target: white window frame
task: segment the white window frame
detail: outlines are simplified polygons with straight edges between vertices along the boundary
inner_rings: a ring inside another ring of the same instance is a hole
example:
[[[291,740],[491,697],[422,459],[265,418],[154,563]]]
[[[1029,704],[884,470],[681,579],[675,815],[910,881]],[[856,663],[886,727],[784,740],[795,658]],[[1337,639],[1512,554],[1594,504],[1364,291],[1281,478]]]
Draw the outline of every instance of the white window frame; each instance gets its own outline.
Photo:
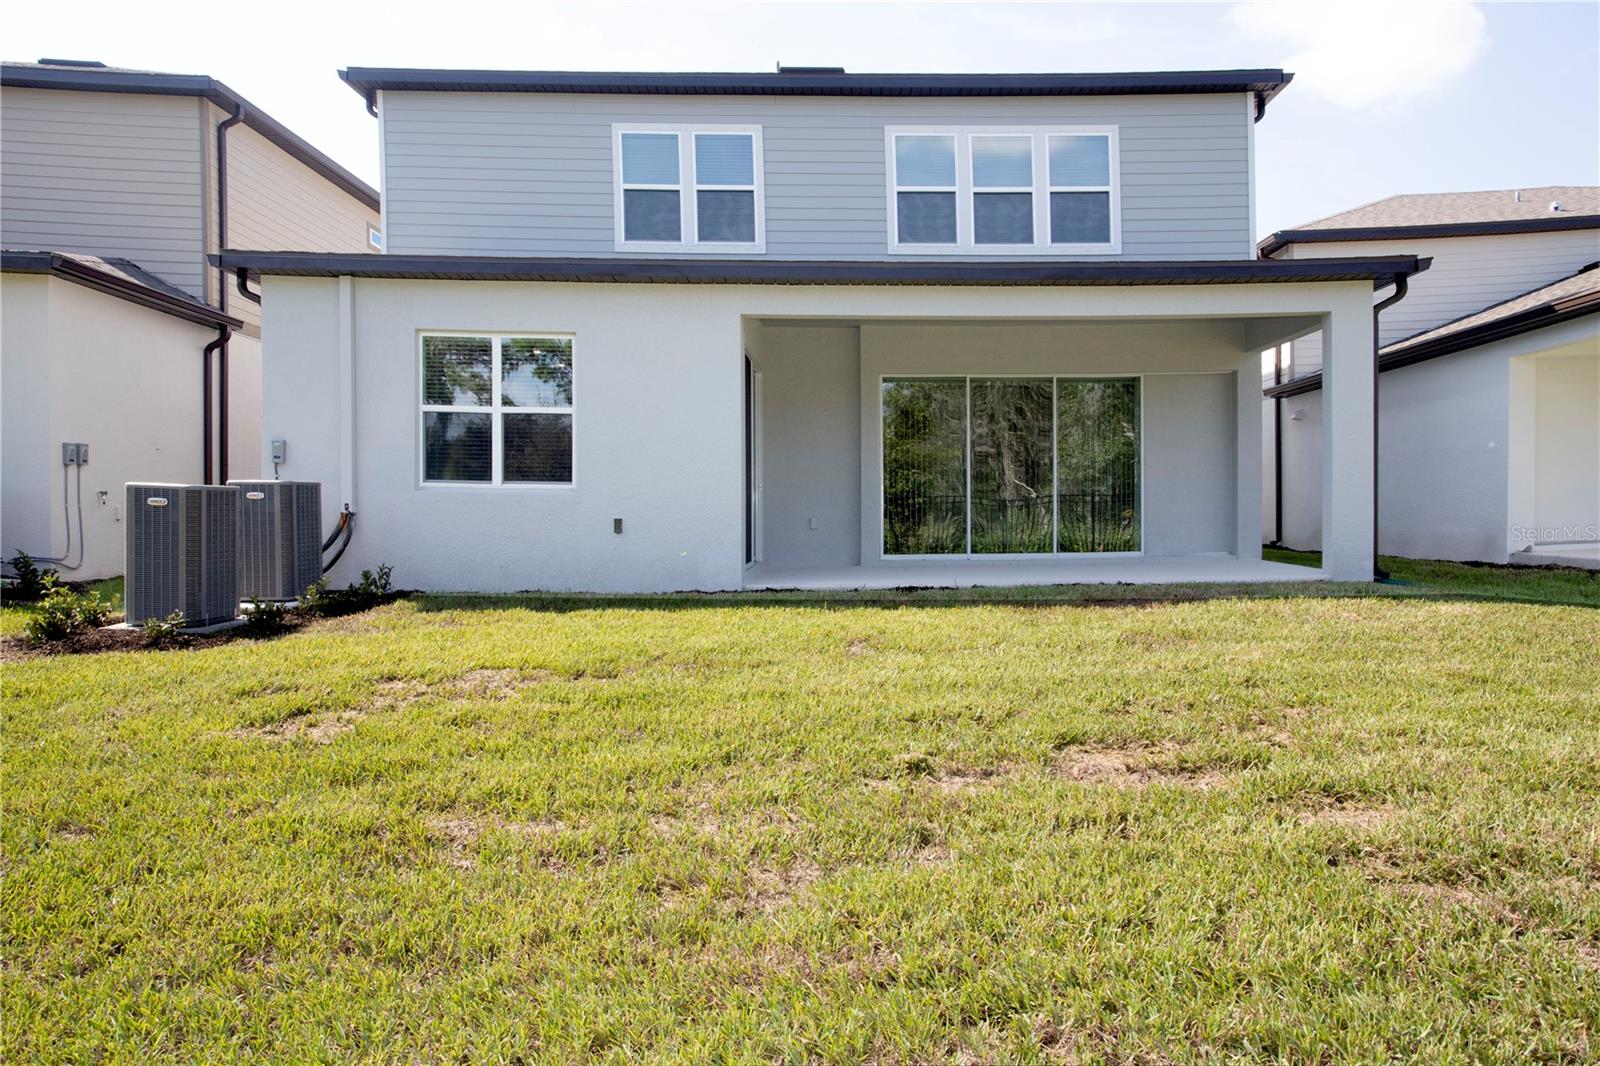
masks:
[[[629,123],[612,125],[615,247],[619,251],[650,252],[743,253],[765,253],[766,247],[762,127],[746,125]],[[752,138],[753,185],[697,184],[695,169],[695,137],[701,134],[744,134]],[[754,242],[701,241],[698,234],[697,193],[701,191],[754,191]],[[625,239],[624,189],[653,189],[678,191],[680,207],[680,239],[676,241],[632,241]],[[634,133],[673,134],[678,144],[679,178],[678,185],[623,183],[622,136]]]
[[[1004,254],[1007,249],[1027,249],[1036,247],[1039,242],[1039,229],[1038,191],[1039,169],[1037,165],[1038,140],[1036,136],[1030,137],[1030,161],[1032,182],[1029,186],[979,187],[976,182],[976,154],[972,150],[972,142],[987,139],[1014,139],[1027,134],[1005,133],[986,130],[972,133],[967,137],[969,173],[973,247],[979,249],[994,249],[996,254]],[[1030,195],[1033,240],[1029,242],[1001,243],[979,243],[976,238],[976,200],[982,194],[1026,193]],[[960,201],[958,196],[958,213]]]
[[[890,254],[990,256],[1067,255],[1118,255],[1122,253],[1119,127],[1112,125],[1088,126],[885,126],[888,250]],[[1030,191],[1033,197],[1034,239],[1033,244],[979,244],[974,241],[973,168],[971,145],[973,137],[1026,135],[1032,138],[1033,188],[985,189],[981,192]],[[895,144],[897,136],[947,136],[955,138],[957,239],[955,244],[902,243],[899,239],[897,196],[898,192],[945,191],[949,188],[898,187]],[[1050,196],[1051,192],[1108,191],[1110,198],[1109,240],[1102,243],[1050,243]],[[1109,186],[1053,186],[1049,176],[1049,138],[1055,136],[1097,136],[1108,138]]]
[[[416,343],[417,373],[417,483],[421,488],[470,491],[501,490],[540,492],[569,492],[575,487],[578,469],[578,445],[576,407],[578,384],[577,339],[572,331],[423,329],[417,331]],[[502,343],[504,339],[555,339],[571,341],[572,347],[572,403],[564,406],[523,406],[503,404],[501,391]],[[505,482],[503,476],[503,427],[506,414],[566,414],[572,419],[571,478],[563,482]],[[487,414],[491,416],[491,479],[487,481],[447,481],[426,479],[426,414],[440,412]],[[491,345],[491,405],[432,404],[426,403],[426,367],[425,340],[429,337],[489,338]]]

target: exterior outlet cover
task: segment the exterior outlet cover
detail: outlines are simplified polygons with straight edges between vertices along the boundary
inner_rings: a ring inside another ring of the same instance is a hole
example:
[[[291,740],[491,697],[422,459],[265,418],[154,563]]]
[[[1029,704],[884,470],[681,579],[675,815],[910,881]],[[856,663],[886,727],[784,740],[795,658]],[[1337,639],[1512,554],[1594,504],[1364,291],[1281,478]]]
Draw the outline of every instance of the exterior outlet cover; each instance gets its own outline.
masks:
[[[613,533],[619,535],[623,533],[623,519],[619,517],[613,519]]]

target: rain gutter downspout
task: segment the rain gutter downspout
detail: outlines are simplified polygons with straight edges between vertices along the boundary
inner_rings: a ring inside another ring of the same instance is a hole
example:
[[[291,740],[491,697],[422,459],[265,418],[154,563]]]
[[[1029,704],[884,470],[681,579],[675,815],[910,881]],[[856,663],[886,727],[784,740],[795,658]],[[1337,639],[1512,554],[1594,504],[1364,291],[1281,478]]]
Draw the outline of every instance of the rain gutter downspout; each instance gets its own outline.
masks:
[[[213,353],[225,349],[232,329],[224,324],[218,328],[218,336],[203,348],[202,359],[202,441],[203,472],[202,484],[213,484],[213,409],[212,394],[213,390],[212,363]]]
[[[1274,536],[1269,546],[1282,548],[1283,524],[1282,426],[1283,401],[1281,397],[1275,397],[1273,403],[1274,426],[1273,455],[1274,479]],[[1282,384],[1282,345],[1274,351],[1274,386]]]
[[[1395,291],[1388,297],[1373,306],[1373,393],[1372,398],[1373,476],[1372,481],[1373,509],[1372,547],[1373,553],[1374,581],[1387,581],[1391,575],[1378,565],[1379,525],[1379,449],[1380,427],[1379,388],[1381,369],[1379,363],[1380,340],[1379,331],[1379,316],[1381,312],[1404,298],[1408,290],[1408,276],[1399,273],[1395,277]]]
[[[244,121],[245,108],[242,103],[236,105],[233,114],[216,126],[217,196],[217,247],[219,252],[227,247],[228,234],[227,191],[228,187],[226,130]],[[218,427],[217,454],[219,482],[225,483],[228,479],[229,389],[228,358],[228,340],[232,330],[225,330],[221,333],[218,360]],[[218,307],[225,314],[228,310],[228,281],[225,269],[218,267]],[[210,483],[210,455],[207,451],[207,483]],[[208,378],[210,365],[208,354],[207,371]],[[209,406],[205,420],[209,423]],[[209,387],[207,397],[210,403]]]

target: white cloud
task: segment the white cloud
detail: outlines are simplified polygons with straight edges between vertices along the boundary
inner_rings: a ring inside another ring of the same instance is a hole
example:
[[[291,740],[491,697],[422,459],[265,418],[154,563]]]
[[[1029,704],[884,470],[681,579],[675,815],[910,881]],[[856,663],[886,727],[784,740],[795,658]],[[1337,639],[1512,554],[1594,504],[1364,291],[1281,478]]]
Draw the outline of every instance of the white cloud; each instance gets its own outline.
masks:
[[[1467,71],[1489,46],[1485,17],[1475,4],[1456,0],[1402,0],[1327,3],[1314,0],[1269,0],[1237,4],[1227,13],[1230,22],[1252,39],[1292,50],[1281,64],[1296,74],[1296,87],[1309,90],[1342,107],[1357,109],[1441,85]]]

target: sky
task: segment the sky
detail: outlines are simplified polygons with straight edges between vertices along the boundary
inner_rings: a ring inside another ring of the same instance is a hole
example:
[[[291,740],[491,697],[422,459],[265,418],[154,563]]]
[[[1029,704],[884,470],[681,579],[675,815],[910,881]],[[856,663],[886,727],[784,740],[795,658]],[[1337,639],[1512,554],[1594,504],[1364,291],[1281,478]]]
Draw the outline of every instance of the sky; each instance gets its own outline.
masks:
[[[0,33],[4,59],[77,58],[133,68],[207,74],[220,79],[374,186],[378,176],[376,123],[335,72],[344,66],[669,71],[772,71],[776,63],[843,66],[853,72],[1053,72],[1280,67],[1297,75],[1257,128],[1257,228],[1261,236],[1396,193],[1600,184],[1600,3],[1475,3],[1428,0],[1266,0],[1250,3],[656,3],[459,0],[446,4],[391,0],[375,4],[274,0],[245,4],[22,3],[10,0]]]

